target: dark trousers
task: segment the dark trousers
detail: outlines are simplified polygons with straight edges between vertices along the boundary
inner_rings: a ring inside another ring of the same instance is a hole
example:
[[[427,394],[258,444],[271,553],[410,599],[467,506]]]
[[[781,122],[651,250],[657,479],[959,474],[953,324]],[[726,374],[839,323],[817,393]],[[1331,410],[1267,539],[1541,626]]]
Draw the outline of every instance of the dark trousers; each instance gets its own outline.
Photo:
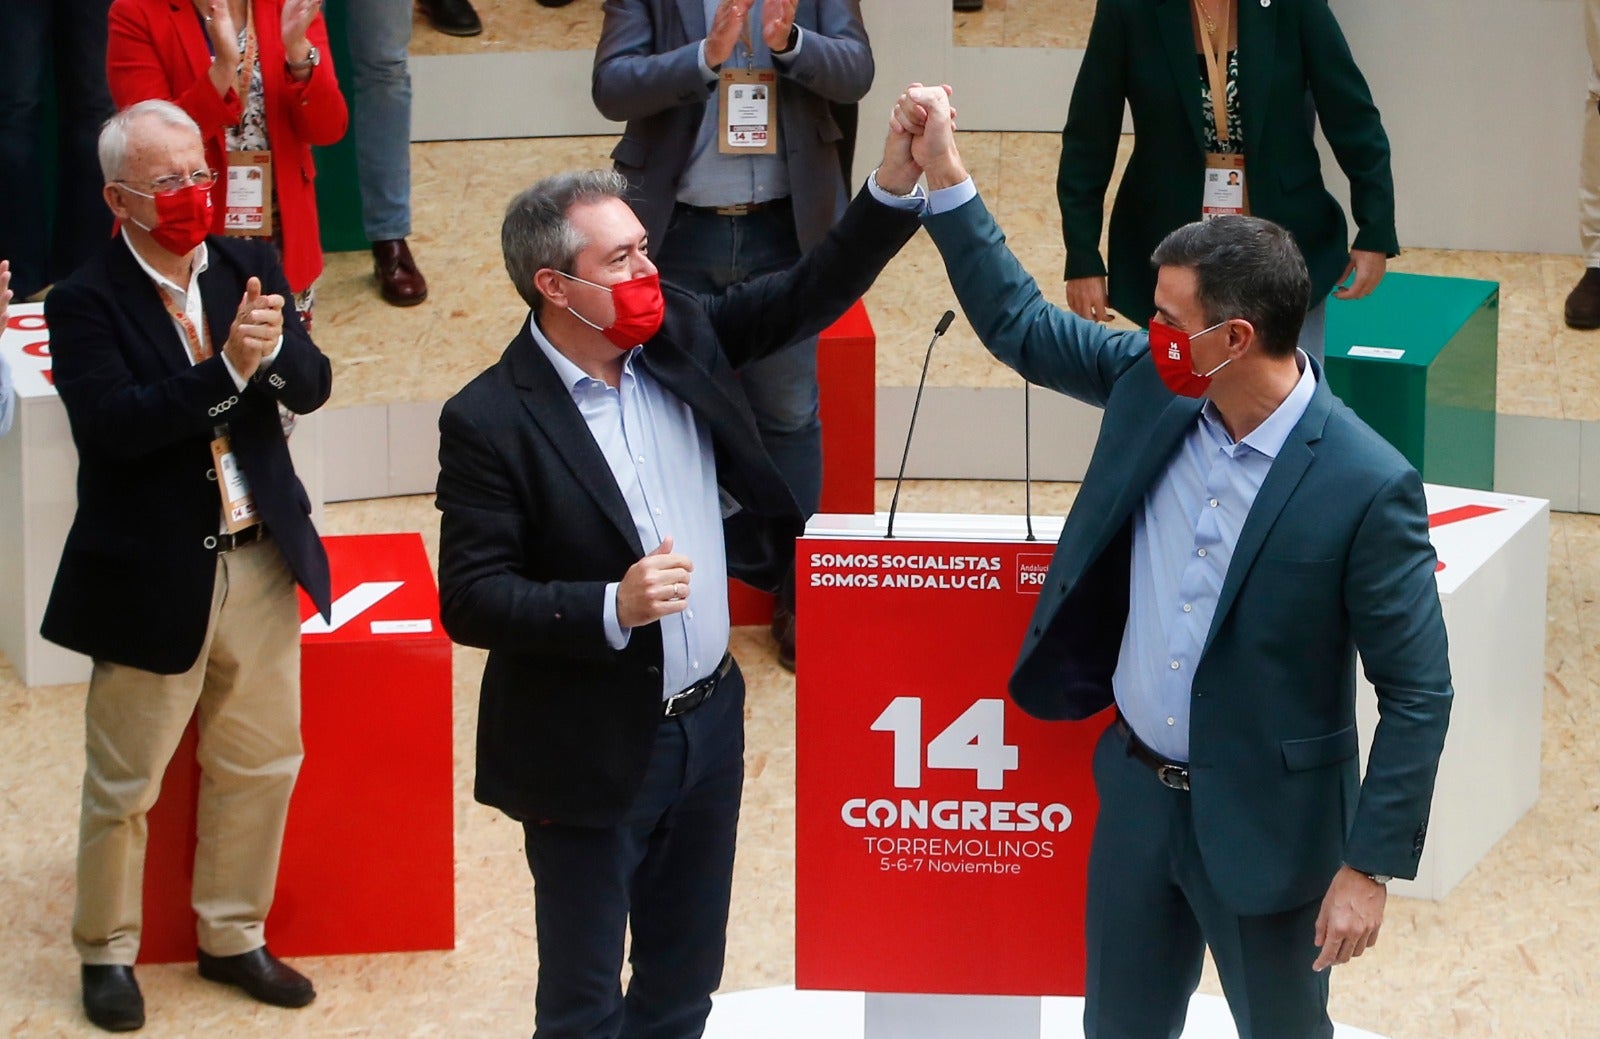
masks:
[[[12,289],[20,299],[67,275],[109,236],[111,216],[101,198],[102,180],[96,153],[99,127],[114,112],[105,76],[109,0],[5,0],[0,5],[0,258],[12,261]],[[48,88],[44,70],[53,61],[57,119],[57,151],[53,239],[47,232],[43,105]]]
[[[535,886],[538,960],[534,1039],[699,1039],[722,975],[737,824],[743,780],[743,679],[736,666],[722,682],[715,696],[690,713],[662,721],[642,787],[626,818],[615,827],[597,828],[525,823],[526,851]],[[625,997],[620,986],[625,934],[631,930],[631,978]]]
[[[1101,804],[1090,855],[1086,914],[1087,966],[1084,1029],[1085,1039],[1177,1039],[1183,1028],[1188,1002],[1200,979],[1205,948],[1209,945],[1241,1039],[1330,1039],[1334,1031],[1327,1014],[1328,972],[1314,973],[1314,926],[1321,900],[1283,913],[1261,916],[1238,916],[1219,899],[1199,855],[1188,793],[1163,787],[1149,767],[1128,755],[1124,740],[1113,727],[1107,730],[1094,752],[1094,774]]]
[[[678,206],[672,218],[663,243],[653,251],[663,279],[697,292],[714,293],[757,276],[790,268],[801,256],[791,207],[785,202],[746,216],[723,216]],[[803,339],[739,370],[739,380],[754,413],[762,442],[805,516],[816,513],[821,497],[823,459],[817,378],[817,338]]]

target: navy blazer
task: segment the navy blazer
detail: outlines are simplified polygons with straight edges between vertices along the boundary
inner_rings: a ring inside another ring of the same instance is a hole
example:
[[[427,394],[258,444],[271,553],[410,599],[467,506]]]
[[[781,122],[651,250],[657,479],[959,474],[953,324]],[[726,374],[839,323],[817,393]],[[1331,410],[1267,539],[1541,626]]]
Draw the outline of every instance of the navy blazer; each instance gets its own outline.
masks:
[[[325,616],[331,607],[327,558],[310,518],[311,504],[293,468],[277,405],[307,415],[328,400],[332,368],[304,330],[271,245],[247,239],[207,237],[209,264],[199,282],[215,356],[193,365],[155,288],[120,235],[48,294],[45,306],[51,337],[52,368],[78,450],[77,507],[42,624],[43,637],[88,656],[163,674],[183,673],[197,661],[207,630],[216,569],[215,551],[205,545],[219,530],[220,502],[210,446],[217,425],[228,424],[232,446],[272,538],[294,575]],[[260,277],[264,292],[284,295],[284,344],[274,363],[238,390],[220,352],[250,276]]]
[[[1319,370],[1314,397],[1271,466],[1240,534],[1193,680],[1190,734],[1193,814],[1200,852],[1218,892],[1241,915],[1285,911],[1321,897],[1342,862],[1365,871],[1409,878],[1416,875],[1453,691],[1421,479],[1405,459],[1333,396]],[[1127,618],[1132,517],[1198,418],[1201,401],[1174,396],[1162,383],[1149,356],[1145,332],[1114,332],[1051,305],[1016,261],[980,198],[926,221],[969,321],[992,354],[1030,380],[1105,410],[1092,459],[1061,536],[1009,685],[1015,702],[1036,717],[1083,719],[1113,704],[1112,679]],[[1359,771],[1354,692],[1357,649],[1381,710],[1363,783]]]
[[[702,78],[697,49],[707,32],[703,0],[605,0],[603,26],[593,68],[592,97],[602,116],[628,124],[610,157],[629,183],[631,201],[656,251],[664,244],[678,186],[714,85]],[[807,32],[804,44],[791,62],[773,62],[779,76],[778,93],[779,145],[787,163],[797,237],[802,250],[816,245],[845,207],[850,194],[842,179],[840,149],[844,136],[830,105],[858,103],[871,86],[875,66],[857,0],[799,0],[795,23]]]
[[[622,817],[640,785],[661,714],[661,636],[657,623],[638,627],[622,650],[612,650],[603,633],[604,594],[651,546],[641,545],[621,491],[574,401],[524,325],[499,360],[454,396],[441,413],[437,507],[442,511],[439,572],[443,624],[456,642],[488,649],[479,709],[475,797],[518,819],[608,826]],[[864,191],[822,244],[790,269],[733,286],[718,295],[697,295],[667,284],[664,326],[643,347],[638,363],[704,421],[713,442],[718,482],[724,494],[724,529],[729,574],[769,591],[792,566],[794,540],[804,522],[780,475],[765,453],[733,369],[799,339],[817,334],[856,301],[917,227],[916,216],[878,204]]]

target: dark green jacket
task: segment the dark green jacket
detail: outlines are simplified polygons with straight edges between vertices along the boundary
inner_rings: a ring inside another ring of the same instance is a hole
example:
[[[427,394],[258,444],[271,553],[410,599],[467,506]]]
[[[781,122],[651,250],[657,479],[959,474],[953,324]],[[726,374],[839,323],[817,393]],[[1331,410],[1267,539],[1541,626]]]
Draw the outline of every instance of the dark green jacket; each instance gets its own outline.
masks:
[[[1099,0],[1084,60],[1073,91],[1063,142],[1057,185],[1067,254],[1066,278],[1107,274],[1099,249],[1105,193],[1112,174],[1126,99],[1132,113],[1136,142],[1112,212],[1109,245],[1110,306],[1143,325],[1151,318],[1155,275],[1148,258],[1165,234],[1200,217],[1204,153],[1200,75],[1187,0]],[[1326,0],[1238,0],[1239,96],[1251,212],[1289,228],[1306,257],[1313,283],[1313,301],[1320,301],[1340,279],[1351,247],[1343,212],[1323,184],[1306,101],[1307,95],[1349,183],[1356,230],[1353,248],[1397,255],[1389,144],[1371,95]]]

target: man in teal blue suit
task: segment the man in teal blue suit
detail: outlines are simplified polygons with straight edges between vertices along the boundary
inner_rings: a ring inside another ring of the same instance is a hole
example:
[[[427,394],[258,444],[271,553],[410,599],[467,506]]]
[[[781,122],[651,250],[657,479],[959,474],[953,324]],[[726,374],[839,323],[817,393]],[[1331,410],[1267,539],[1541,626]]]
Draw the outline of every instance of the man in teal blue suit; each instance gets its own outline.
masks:
[[[1242,1039],[1329,1037],[1327,968],[1359,955],[1379,937],[1388,878],[1416,876],[1452,693],[1421,479],[1410,465],[1330,393],[1319,367],[1295,347],[1311,280],[1289,233],[1267,221],[1237,216],[1178,229],[1156,249],[1155,319],[1149,331],[1113,332],[1050,305],[1010,252],[960,162],[946,90],[911,87],[895,107],[894,126],[930,188],[925,221],[968,319],[990,352],[1031,381],[1104,409],[1099,438],[1011,676],[1012,698],[1037,717],[1076,721],[1115,705],[1118,715],[1094,753],[1100,807],[1089,865],[1085,1034],[1090,1039],[1178,1037],[1209,945]],[[1381,708],[1364,781],[1359,769],[1354,690],[1357,649]]]

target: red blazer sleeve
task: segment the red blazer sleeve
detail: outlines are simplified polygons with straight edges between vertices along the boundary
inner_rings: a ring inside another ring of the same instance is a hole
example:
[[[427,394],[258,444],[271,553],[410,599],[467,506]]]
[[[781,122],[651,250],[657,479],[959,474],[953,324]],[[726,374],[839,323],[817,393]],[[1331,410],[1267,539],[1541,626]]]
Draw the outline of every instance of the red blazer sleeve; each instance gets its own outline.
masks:
[[[287,68],[281,32],[281,0],[255,0],[255,16],[261,43],[261,64],[264,76],[281,76],[281,89],[286,111],[294,136],[305,144],[323,146],[334,144],[344,136],[348,122],[347,105],[337,82],[326,25],[319,13],[308,26],[307,41],[319,51],[319,63],[305,82],[296,81]]]
[[[212,61],[204,31],[190,4],[179,7],[165,0],[115,0],[110,9],[107,54],[107,77],[113,100],[119,109],[144,100],[161,98],[175,102],[194,119],[208,140],[241,120],[243,103],[232,87],[225,96],[219,96],[206,73]]]

